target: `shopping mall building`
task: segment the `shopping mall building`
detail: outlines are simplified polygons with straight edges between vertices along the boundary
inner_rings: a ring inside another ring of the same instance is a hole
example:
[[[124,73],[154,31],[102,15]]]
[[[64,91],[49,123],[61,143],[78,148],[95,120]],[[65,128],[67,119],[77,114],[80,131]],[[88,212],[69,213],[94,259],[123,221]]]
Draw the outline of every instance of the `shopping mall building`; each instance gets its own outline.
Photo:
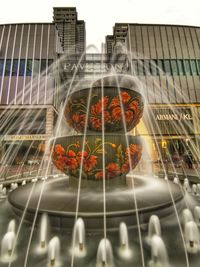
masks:
[[[173,153],[177,150],[182,155],[186,149],[200,148],[200,36],[200,27],[169,25],[116,23],[113,29],[113,35],[106,36],[105,51],[101,54],[84,54],[80,65],[77,64],[86,47],[85,21],[78,20],[76,8],[62,8],[56,7],[54,11],[53,23],[29,23],[0,25],[0,111],[1,115],[0,134],[0,141],[1,159],[9,147],[15,147],[22,143],[16,153],[16,158],[20,158],[31,144],[30,155],[36,150],[42,150],[43,145],[53,135],[53,131],[60,105],[64,100],[71,80],[76,70],[76,80],[83,79],[89,79],[95,76],[108,73],[112,67],[118,73],[128,73],[141,81],[143,94],[146,101],[147,117],[137,128],[136,133],[150,138],[154,159],[158,159],[157,148],[154,141],[159,145],[164,152]],[[65,56],[61,63],[56,63]],[[147,124],[151,120],[151,127]],[[62,87],[64,81],[66,85]]]

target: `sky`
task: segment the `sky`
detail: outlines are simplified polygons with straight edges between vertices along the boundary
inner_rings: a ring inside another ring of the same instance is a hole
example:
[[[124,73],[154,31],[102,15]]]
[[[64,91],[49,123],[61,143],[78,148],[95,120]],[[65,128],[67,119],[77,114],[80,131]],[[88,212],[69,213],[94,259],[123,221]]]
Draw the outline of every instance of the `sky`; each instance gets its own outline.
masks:
[[[200,26],[200,0],[0,0],[0,24],[9,23],[38,22],[52,22],[53,11],[52,8],[57,6],[58,7],[67,6],[76,7],[78,12],[78,19],[86,21],[87,45],[92,44],[96,45],[99,49],[101,47],[101,43],[105,41],[105,36],[112,33],[112,28],[116,22],[139,23],[171,24],[176,24]]]

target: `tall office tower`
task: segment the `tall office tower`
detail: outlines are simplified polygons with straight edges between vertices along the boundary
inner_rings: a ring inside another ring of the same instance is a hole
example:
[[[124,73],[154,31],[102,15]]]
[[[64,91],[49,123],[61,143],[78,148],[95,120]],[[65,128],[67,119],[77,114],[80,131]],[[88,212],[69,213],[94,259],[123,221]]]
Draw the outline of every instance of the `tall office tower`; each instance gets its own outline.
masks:
[[[105,48],[105,52],[108,54],[112,54],[113,51],[114,37],[113,35],[108,35],[106,36],[105,45],[106,43]]]
[[[77,21],[76,30],[76,53],[81,54],[85,51],[86,45],[86,37],[85,22],[83,20],[79,20]]]
[[[128,31],[128,24],[126,23],[116,23],[114,27],[113,28],[113,35],[110,35],[106,36],[106,52],[107,54],[116,53],[123,53],[126,46],[127,35]]]
[[[78,15],[75,7],[55,7],[54,10],[54,14],[53,21],[56,25],[60,36],[64,52],[68,53],[69,54],[81,54],[85,49],[86,44],[85,39],[85,22],[83,21],[78,21],[77,19]]]

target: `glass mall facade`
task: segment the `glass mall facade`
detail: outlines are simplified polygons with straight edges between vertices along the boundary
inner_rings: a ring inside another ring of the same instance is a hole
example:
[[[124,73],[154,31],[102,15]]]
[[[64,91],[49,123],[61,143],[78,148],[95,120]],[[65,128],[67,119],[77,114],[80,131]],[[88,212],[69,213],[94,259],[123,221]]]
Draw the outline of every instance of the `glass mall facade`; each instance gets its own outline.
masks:
[[[1,155],[5,153],[5,149],[11,142],[19,142],[24,138],[23,142],[38,141],[38,147],[46,142],[53,134],[53,128],[60,105],[65,99],[71,79],[76,71],[75,81],[82,79],[92,79],[113,70],[117,73],[134,75],[143,85],[143,93],[147,103],[147,108],[151,110],[149,118],[144,118],[143,122],[137,127],[136,132],[153,140],[157,140],[164,152],[173,153],[176,149],[181,154],[194,146],[199,149],[200,145],[199,137],[200,133],[200,33],[200,27],[169,25],[127,24],[123,27],[123,31],[114,31],[113,37],[108,39],[114,42],[109,47],[114,50],[103,54],[85,54],[82,59],[81,64],[77,65],[80,58],[79,54],[73,55],[66,52],[62,46],[59,30],[56,23],[29,23],[25,24],[12,24],[0,25],[0,108],[1,120],[5,123],[8,116],[12,116],[12,120],[19,120],[19,128],[10,130],[9,124],[4,123],[0,129],[1,143]],[[159,158],[155,143],[151,141],[154,161]],[[119,40],[127,52],[116,52],[119,45]],[[148,124],[149,119],[157,130],[153,133]],[[181,124],[178,131],[175,131],[173,125]],[[23,128],[23,118],[26,118],[27,127]],[[50,68],[58,61],[55,69]],[[33,117],[34,117],[34,124],[30,124]],[[119,25],[115,24],[116,30]],[[65,86],[61,85],[65,82]]]

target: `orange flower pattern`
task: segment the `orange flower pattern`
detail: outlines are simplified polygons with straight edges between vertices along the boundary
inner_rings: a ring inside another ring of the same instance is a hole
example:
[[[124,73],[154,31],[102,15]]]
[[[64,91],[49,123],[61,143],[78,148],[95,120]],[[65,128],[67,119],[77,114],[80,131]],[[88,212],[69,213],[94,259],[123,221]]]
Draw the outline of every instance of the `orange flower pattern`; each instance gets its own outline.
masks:
[[[140,101],[135,95],[133,96],[124,90],[122,90],[119,95],[114,97],[110,97],[106,96],[102,98],[96,95],[94,97],[91,101],[91,105],[87,116],[87,103],[83,104],[79,104],[71,102],[66,108],[65,112],[67,119],[68,123],[76,130],[80,132],[84,131],[86,123],[86,117],[88,116],[87,122],[89,130],[96,131],[102,131],[102,119],[104,122],[104,127],[105,131],[117,131],[120,127],[123,128],[123,117],[126,124],[126,129],[130,130],[138,124],[142,116],[143,112],[143,105]]]
[[[113,150],[116,155],[116,162],[106,162],[106,166],[103,172],[102,165],[102,158],[99,154],[98,150],[102,147],[102,143],[98,143],[98,147],[95,147],[92,151],[87,140],[85,146],[85,150],[83,151],[78,143],[69,145],[66,149],[60,144],[56,144],[52,149],[52,157],[54,165],[60,170],[66,173],[78,177],[82,165],[82,172],[85,178],[91,179],[102,180],[104,176],[107,179],[111,179],[128,173],[130,169],[134,169],[139,161],[141,157],[142,153],[142,148],[140,144],[130,144],[128,148],[122,149],[122,146],[107,142],[105,144],[110,146]]]

